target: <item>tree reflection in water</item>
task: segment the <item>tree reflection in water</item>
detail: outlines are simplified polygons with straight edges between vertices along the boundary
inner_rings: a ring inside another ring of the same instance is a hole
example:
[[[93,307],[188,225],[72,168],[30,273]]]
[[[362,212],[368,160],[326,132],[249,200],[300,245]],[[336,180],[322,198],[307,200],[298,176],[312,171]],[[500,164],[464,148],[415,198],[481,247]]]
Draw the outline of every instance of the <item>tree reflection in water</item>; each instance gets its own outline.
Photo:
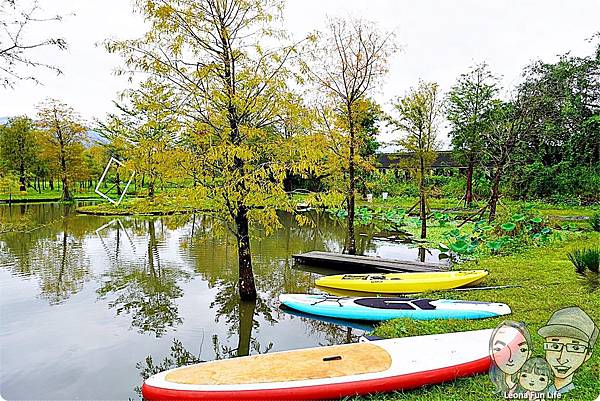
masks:
[[[41,296],[49,301],[50,305],[60,303],[67,299],[73,294],[77,293],[83,286],[84,281],[90,277],[89,261],[82,248],[82,244],[73,236],[69,236],[68,220],[64,220],[62,238],[60,241],[52,240],[42,240],[38,242],[38,254],[36,259],[37,274],[41,279]]]
[[[134,263],[120,263],[119,256],[119,245],[121,238],[122,224],[117,225],[116,232],[117,245],[115,249],[115,255],[110,257],[112,268],[103,275],[103,284],[97,291],[98,296],[102,299],[114,294],[114,299],[109,301],[109,307],[116,309],[117,314],[126,313],[131,315],[131,325],[138,329],[140,333],[153,332],[156,337],[160,337],[166,333],[168,328],[182,323],[175,300],[183,295],[183,291],[177,284],[179,280],[189,279],[190,274],[179,269],[162,266],[158,249],[158,244],[156,236],[155,220],[147,221],[148,242],[146,261],[141,265]]]
[[[81,290],[85,281],[91,278],[91,272],[89,259],[83,249],[83,239],[89,230],[89,226],[73,224],[71,219],[63,218],[61,214],[47,213],[46,219],[54,219],[24,233],[14,232],[3,235],[1,244],[2,254],[6,253],[6,260],[0,261],[2,264],[6,263],[13,274],[23,277],[38,277],[40,289],[40,297],[46,300],[52,305],[62,303]],[[29,213],[25,205],[21,205],[21,214]]]
[[[215,322],[219,323],[223,318],[228,327],[228,337],[238,335],[238,344],[235,350],[222,346],[217,342],[215,348],[215,353],[216,359],[238,356],[249,356],[251,348],[256,353],[266,353],[274,346],[271,342],[262,349],[260,344],[256,338],[252,336],[252,331],[258,328],[260,324],[257,318],[261,315],[269,324],[274,324],[278,321],[272,317],[270,305],[260,297],[254,301],[249,301],[243,302],[239,300],[236,281],[222,281],[217,284],[219,289],[215,299],[210,303],[210,308],[215,310]]]
[[[136,363],[136,369],[138,369],[143,382],[144,380],[153,375],[166,370],[187,365],[203,362],[198,355],[197,356],[185,349],[181,341],[174,339],[170,349],[170,354],[159,363],[155,364],[151,355],[147,356],[143,362]],[[134,391],[141,396],[141,386],[135,386]]]

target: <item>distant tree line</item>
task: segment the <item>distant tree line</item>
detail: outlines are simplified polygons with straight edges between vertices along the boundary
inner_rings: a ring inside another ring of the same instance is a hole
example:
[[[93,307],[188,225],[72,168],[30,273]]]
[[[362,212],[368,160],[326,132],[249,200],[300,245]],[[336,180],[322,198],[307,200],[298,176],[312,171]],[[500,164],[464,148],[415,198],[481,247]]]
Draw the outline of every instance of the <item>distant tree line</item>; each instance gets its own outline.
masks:
[[[447,117],[451,124],[450,136],[456,156],[468,165],[465,201],[470,206],[473,199],[472,182],[474,169],[482,171],[491,184],[490,219],[494,216],[502,183],[510,196],[521,199],[544,199],[558,201],[576,198],[583,202],[599,201],[600,173],[600,43],[593,54],[585,57],[576,57],[566,53],[555,63],[535,62],[524,69],[521,83],[514,88],[509,88],[508,100],[501,100],[498,81],[485,64],[477,65],[460,77],[448,94]]]
[[[49,100],[40,106],[38,117],[34,120],[26,116],[13,117],[0,127],[0,178],[7,182],[13,176],[18,182],[12,192],[32,190],[40,193],[45,190],[61,189],[63,200],[72,200],[75,187],[90,189],[99,177],[106,159],[104,148],[98,144],[90,142],[86,135],[86,129],[82,121],[72,108],[55,100]]]

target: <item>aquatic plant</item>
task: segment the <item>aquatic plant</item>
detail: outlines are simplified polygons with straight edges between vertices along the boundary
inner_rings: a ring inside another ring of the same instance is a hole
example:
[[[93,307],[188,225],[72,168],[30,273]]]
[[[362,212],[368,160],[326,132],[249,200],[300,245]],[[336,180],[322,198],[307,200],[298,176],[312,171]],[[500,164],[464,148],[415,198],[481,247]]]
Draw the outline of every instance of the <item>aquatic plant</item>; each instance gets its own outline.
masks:
[[[471,232],[463,231],[455,228],[444,234],[446,242],[437,247],[444,253],[452,253],[462,258],[466,255],[471,255],[486,250],[493,254],[507,253],[524,249],[529,245],[534,245],[548,242],[552,237],[554,232],[546,220],[533,211],[531,206],[526,206],[518,213],[513,214],[506,219],[491,224],[484,220],[475,221]]]
[[[355,210],[355,223],[360,226],[374,225],[378,230],[400,232],[402,226],[406,225],[405,217],[407,216],[405,210],[401,209],[383,210],[380,208],[373,210],[367,207],[362,207]],[[349,215],[346,209],[341,208],[339,209],[327,209],[327,211],[332,218],[343,220]]]

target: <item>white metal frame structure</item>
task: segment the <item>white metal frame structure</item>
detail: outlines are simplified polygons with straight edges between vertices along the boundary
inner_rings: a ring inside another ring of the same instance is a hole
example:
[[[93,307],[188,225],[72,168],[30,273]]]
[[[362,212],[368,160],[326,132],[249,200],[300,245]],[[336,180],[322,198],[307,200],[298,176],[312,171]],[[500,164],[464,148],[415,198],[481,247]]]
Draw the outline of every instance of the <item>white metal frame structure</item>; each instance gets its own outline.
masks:
[[[118,160],[113,157],[111,157],[105,168],[103,173],[95,189],[95,193],[106,199],[113,204],[117,206],[120,204],[123,198],[127,191],[127,190],[131,183],[135,174],[135,171],[133,171],[121,195],[117,201],[114,200],[107,195],[101,192],[99,189],[110,167],[113,162],[120,166],[124,166],[124,164]]]

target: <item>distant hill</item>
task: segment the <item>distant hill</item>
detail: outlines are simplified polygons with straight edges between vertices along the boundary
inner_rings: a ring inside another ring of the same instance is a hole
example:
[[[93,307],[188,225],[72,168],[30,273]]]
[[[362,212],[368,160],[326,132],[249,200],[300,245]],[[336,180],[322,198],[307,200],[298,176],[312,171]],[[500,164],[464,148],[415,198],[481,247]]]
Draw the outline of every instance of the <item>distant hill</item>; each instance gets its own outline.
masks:
[[[86,133],[87,138],[89,145],[90,146],[96,144],[108,144],[109,141],[106,138],[102,137],[100,133],[92,130],[88,130]]]

